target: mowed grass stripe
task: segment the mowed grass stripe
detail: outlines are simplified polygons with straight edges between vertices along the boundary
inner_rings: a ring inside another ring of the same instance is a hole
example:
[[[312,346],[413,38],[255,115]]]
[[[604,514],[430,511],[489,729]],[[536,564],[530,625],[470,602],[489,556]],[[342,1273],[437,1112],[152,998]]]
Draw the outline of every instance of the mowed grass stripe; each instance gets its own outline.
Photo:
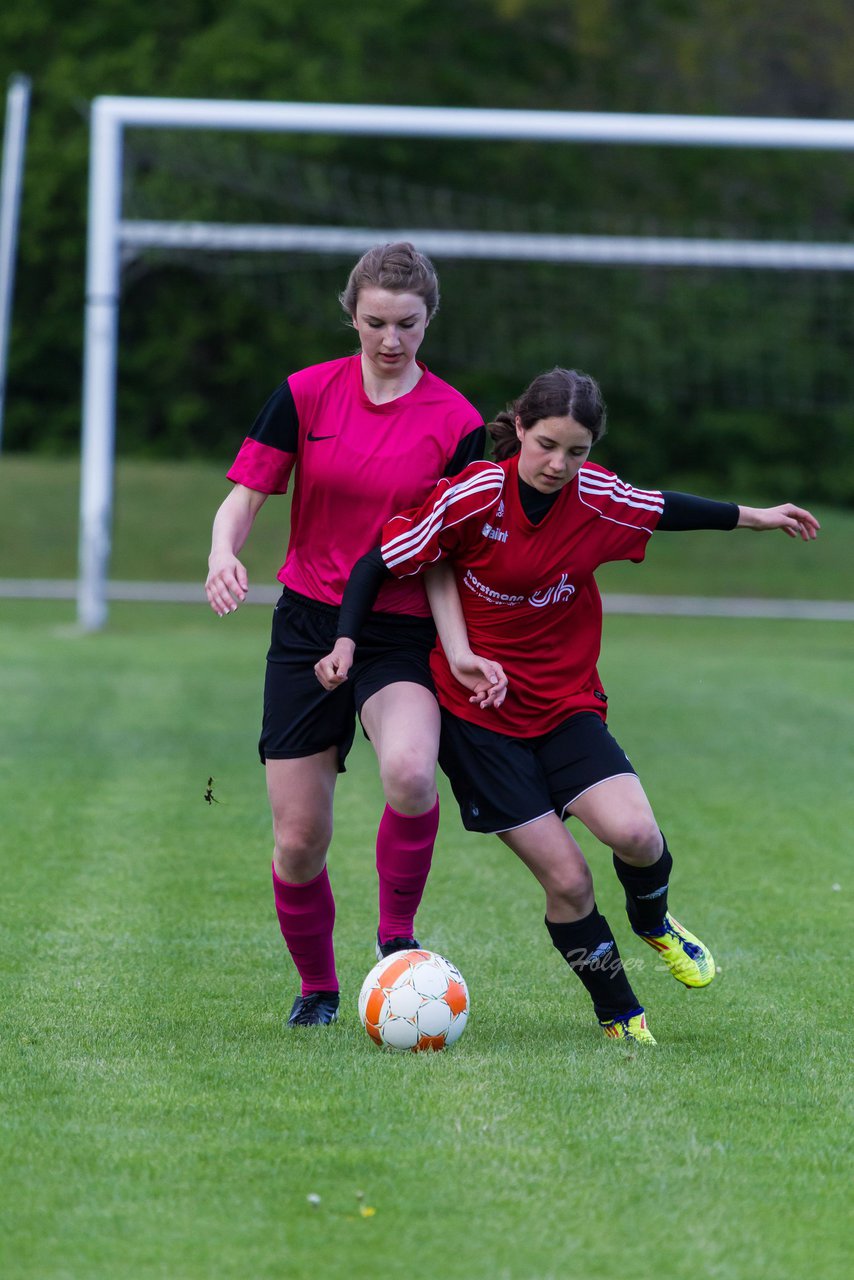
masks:
[[[639,566],[624,563],[606,566],[597,575],[604,593],[843,600],[851,599],[850,549],[854,524],[853,512],[815,507],[823,529],[814,544],[795,544],[781,533],[718,532],[664,533],[653,535],[645,562]],[[110,576],[117,581],[204,582],[214,512],[231,487],[224,476],[232,460],[164,462],[122,458],[116,464]],[[0,578],[69,580],[76,577],[79,516],[79,466],[76,460],[4,454],[0,468]],[[253,584],[272,588],[287,545],[290,496],[270,498],[262,509],[242,554]],[[673,477],[625,476],[628,481],[647,487],[673,485]],[[769,505],[749,493],[708,493],[710,497]],[[775,499],[812,507],[809,493],[775,494]]]

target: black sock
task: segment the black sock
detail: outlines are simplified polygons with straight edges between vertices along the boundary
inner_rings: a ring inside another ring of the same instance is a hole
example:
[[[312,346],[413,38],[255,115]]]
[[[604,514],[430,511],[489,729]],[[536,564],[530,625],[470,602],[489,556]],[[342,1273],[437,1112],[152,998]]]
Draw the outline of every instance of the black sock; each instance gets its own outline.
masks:
[[[593,911],[586,918],[570,923],[544,921],[553,942],[591,996],[597,1018],[603,1021],[623,1016],[641,1006],[626,976],[613,934],[605,919],[594,905]]]
[[[662,835],[664,843],[662,855],[653,865],[637,866],[628,864],[613,853],[613,861],[617,875],[625,891],[627,913],[633,929],[640,933],[653,933],[663,928],[667,908],[667,894],[669,878],[672,867],[672,859],[666,841]]]

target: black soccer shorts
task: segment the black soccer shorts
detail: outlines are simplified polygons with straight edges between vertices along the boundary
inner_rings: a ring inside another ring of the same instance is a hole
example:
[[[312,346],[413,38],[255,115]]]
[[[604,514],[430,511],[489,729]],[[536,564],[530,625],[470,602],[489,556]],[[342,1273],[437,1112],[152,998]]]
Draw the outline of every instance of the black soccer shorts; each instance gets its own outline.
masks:
[[[553,811],[564,819],[568,805],[593,786],[612,777],[636,773],[624,751],[614,739],[600,716],[593,712],[578,712],[546,735],[528,739],[510,737],[464,721],[443,709],[439,764],[450,781],[466,829],[492,835],[525,825]]]
[[[306,757],[338,746],[339,773],[345,771],[345,761],[354,740],[356,717],[372,694],[391,684],[404,681],[419,684],[435,693],[428,662],[436,634],[432,619],[390,614],[371,614],[363,629],[348,680],[334,691],[325,690],[315,676],[314,665],[334,648],[338,619],[338,608],[285,589],[274,609],[265,678],[263,720],[259,746],[260,761]]]

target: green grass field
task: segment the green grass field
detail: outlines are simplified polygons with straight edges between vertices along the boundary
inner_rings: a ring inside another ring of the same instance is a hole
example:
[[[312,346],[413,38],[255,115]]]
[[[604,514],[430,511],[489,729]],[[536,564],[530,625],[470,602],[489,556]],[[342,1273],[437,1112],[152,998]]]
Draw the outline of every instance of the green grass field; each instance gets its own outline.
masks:
[[[711,944],[722,972],[707,992],[686,993],[629,934],[608,852],[586,839],[600,907],[609,916],[660,1044],[645,1052],[603,1039],[579,985],[549,945],[538,887],[497,840],[464,833],[445,785],[439,846],[418,925],[421,939],[459,964],[471,988],[473,1016],[459,1045],[435,1057],[384,1055],[357,1023],[356,993],[371,964],[376,902],[372,842],[382,801],[369,748],[359,740],[340,784],[330,868],[338,903],[337,948],[344,997],[341,1023],[327,1030],[286,1032],[283,1021],[296,987],[275,920],[269,877],[271,844],[263,775],[255,753],[267,609],[242,610],[222,621],[201,607],[114,605],[106,632],[80,636],[69,604],[0,602],[3,1019],[0,1118],[4,1149],[0,1227],[0,1272],[6,1280],[356,1280],[383,1275],[437,1275],[450,1280],[595,1280],[676,1272],[722,1280],[847,1277],[850,1061],[843,982],[849,914],[854,704],[851,624],[650,618],[609,618],[602,664],[614,731],[638,766],[675,856],[673,912]],[[203,802],[209,774],[218,804]]]
[[[850,599],[854,590],[851,548],[854,543],[854,512],[815,507],[823,531],[816,543],[796,545],[781,534],[759,536],[742,531],[728,538],[710,532],[655,536],[644,565],[607,565],[599,575],[603,589],[618,592],[691,595],[789,597],[808,599]],[[111,575],[117,579],[197,582],[204,580],[213,514],[230,487],[224,476],[231,459],[216,463],[170,463],[120,459],[116,471]],[[0,578],[73,578],[77,572],[79,469],[75,461],[10,455],[0,457]],[[288,499],[271,499],[262,510],[244,553],[252,583],[270,585],[284,557]],[[809,494],[780,494],[780,501],[791,500],[812,508]],[[750,494],[714,495],[752,502]]]

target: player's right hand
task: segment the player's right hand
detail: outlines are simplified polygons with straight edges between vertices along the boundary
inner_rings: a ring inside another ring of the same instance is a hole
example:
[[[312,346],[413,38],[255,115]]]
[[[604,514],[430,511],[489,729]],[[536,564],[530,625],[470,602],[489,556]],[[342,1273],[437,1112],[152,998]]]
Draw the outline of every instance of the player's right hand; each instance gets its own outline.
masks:
[[[220,617],[235,611],[240,603],[245,600],[248,592],[248,574],[243,564],[233,555],[213,558],[209,562],[209,572],[205,585],[205,593],[212,609]]]
[[[456,656],[448,661],[455,679],[471,691],[469,701],[483,709],[501,706],[506,695],[508,684],[507,676],[500,664],[470,652]]]
[[[350,669],[352,665],[355,649],[354,641],[346,637],[339,637],[332,651],[314,665],[314,671],[317,678],[324,688],[331,691],[346,681]]]

